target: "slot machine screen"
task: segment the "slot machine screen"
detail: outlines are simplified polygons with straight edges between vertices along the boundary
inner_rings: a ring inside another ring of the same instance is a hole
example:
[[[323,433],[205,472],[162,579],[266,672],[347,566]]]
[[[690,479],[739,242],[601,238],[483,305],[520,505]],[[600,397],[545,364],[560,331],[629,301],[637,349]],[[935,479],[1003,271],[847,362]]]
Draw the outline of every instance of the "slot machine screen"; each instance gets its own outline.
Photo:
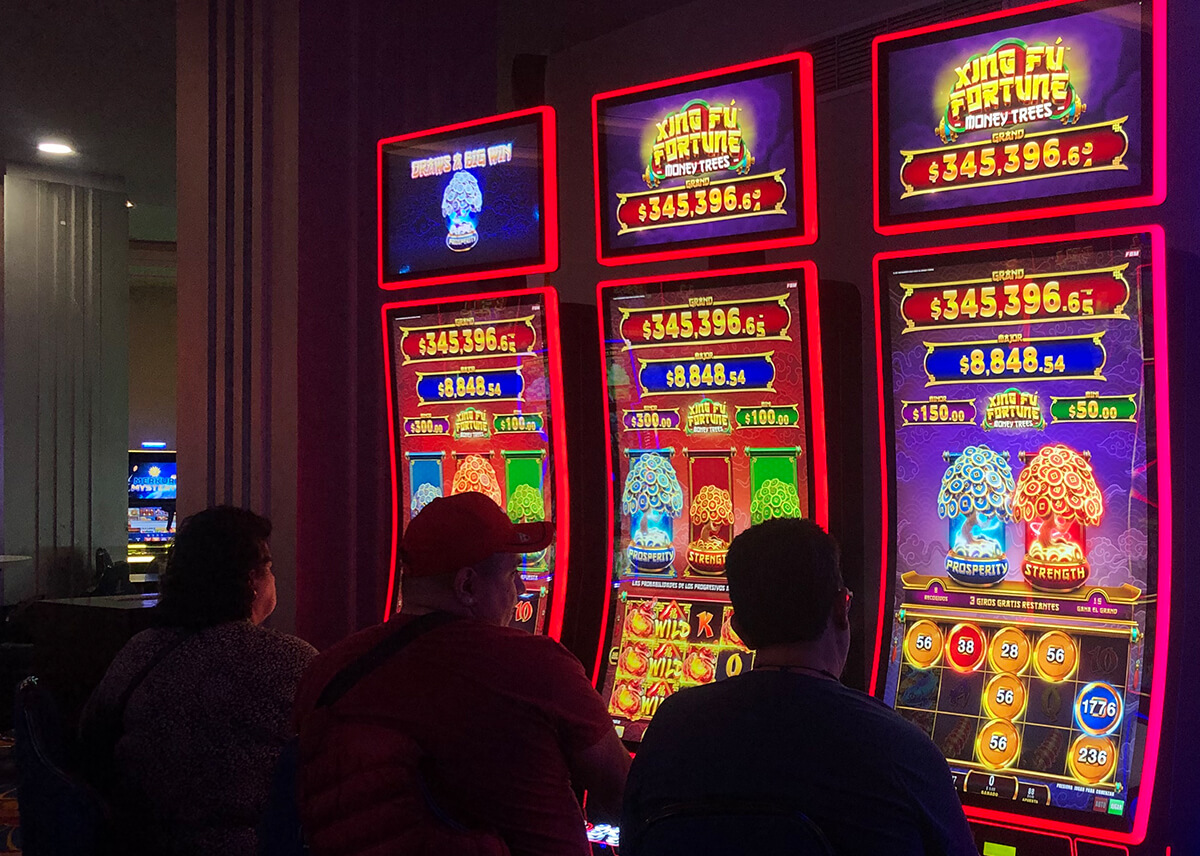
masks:
[[[812,243],[817,237],[812,61],[808,54],[800,53],[596,95],[593,101],[598,257],[604,265]]]
[[[1045,4],[882,37],[874,42],[876,229],[887,234],[1028,218],[1047,213],[1067,214],[1159,203],[1165,196],[1165,3],[1160,0],[1082,0]]]
[[[513,626],[558,636],[562,625],[563,599],[552,594],[565,585],[566,563],[557,546],[564,542],[568,518],[557,298],[552,288],[388,304],[383,309],[391,429],[394,502],[393,563],[386,615],[398,606],[396,543],[410,519],[434,498],[470,491],[480,492],[494,500],[515,523],[555,521],[556,540],[547,550],[522,556],[522,573],[527,589],[517,605]]]
[[[542,107],[505,115],[382,140],[378,142],[379,244],[379,285],[388,289],[551,271],[557,267],[557,207],[554,109]]]
[[[176,529],[175,510],[169,507],[157,506],[141,506],[127,508],[127,526],[128,544],[167,544],[173,540]]]
[[[879,662],[882,699],[932,738],[949,762],[968,814],[983,818],[1016,814],[1064,831],[1143,832],[1156,763],[1169,612],[1170,518],[1157,512],[1169,498],[1165,409],[1166,360],[1161,230],[1150,228],[876,257],[880,317],[881,385],[891,567],[885,569],[883,611],[893,619]]]
[[[159,455],[143,455],[131,453],[129,466],[128,489],[128,500],[131,505],[152,501],[173,500],[177,499],[177,466],[173,455],[169,458]]]
[[[604,671],[601,693],[624,740],[638,741],[661,701],[680,688],[720,680],[751,668],[753,656],[733,630],[723,561],[733,535],[766,518],[811,516],[826,526],[824,429],[819,380],[810,369],[820,364],[814,267],[806,265],[751,269],[731,275],[676,275],[601,283],[599,290],[610,446],[611,523],[607,635],[596,666]]]

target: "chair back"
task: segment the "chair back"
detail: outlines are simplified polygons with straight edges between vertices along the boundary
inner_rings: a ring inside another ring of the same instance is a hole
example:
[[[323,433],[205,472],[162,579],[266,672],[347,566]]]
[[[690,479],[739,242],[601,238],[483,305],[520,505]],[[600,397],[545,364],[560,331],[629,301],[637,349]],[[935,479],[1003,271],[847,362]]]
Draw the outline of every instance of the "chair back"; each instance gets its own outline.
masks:
[[[106,809],[103,798],[72,770],[75,760],[74,743],[48,691],[33,677],[28,677],[18,686],[14,706],[15,745],[14,752],[18,777],[17,790],[23,853],[27,856],[91,856],[101,851],[106,825]]]
[[[804,813],[789,806],[771,804],[766,802],[712,799],[669,806],[651,816],[636,840],[626,842],[629,851],[637,856],[676,856],[681,853],[690,856],[836,856],[820,828]]]

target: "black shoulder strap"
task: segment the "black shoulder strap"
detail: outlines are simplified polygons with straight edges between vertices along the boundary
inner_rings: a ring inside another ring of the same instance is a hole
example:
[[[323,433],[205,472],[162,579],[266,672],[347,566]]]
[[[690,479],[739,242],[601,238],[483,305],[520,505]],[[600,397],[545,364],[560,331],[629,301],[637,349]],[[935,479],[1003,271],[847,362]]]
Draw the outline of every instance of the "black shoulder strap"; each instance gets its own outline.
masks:
[[[420,616],[410,621],[339,671],[323,689],[315,705],[316,710],[334,704],[360,681],[419,636],[452,621],[458,620],[458,616],[445,612],[432,612]]]

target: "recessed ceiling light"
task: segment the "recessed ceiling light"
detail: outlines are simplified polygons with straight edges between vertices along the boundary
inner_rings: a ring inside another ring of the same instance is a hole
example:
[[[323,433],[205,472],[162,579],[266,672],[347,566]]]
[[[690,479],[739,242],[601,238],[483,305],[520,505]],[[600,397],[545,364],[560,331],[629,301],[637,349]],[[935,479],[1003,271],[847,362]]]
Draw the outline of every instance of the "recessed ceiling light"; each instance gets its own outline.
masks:
[[[43,141],[38,144],[39,151],[50,154],[61,155],[66,155],[75,154],[75,150],[69,145],[59,142]]]
[[[125,204],[126,208],[131,209],[136,208],[135,204],[132,200],[126,199]]]

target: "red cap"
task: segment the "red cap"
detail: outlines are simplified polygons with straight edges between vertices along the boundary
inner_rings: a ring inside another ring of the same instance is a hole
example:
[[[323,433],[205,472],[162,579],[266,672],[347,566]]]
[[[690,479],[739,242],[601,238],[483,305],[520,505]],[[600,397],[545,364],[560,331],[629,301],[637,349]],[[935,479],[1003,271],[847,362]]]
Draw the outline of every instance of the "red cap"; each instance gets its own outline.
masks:
[[[433,576],[454,572],[464,567],[476,565],[496,553],[530,553],[546,549],[553,539],[554,531],[551,524],[542,522],[514,524],[507,515],[490,497],[478,492],[470,491],[432,500],[411,521],[401,540],[400,552],[406,574],[413,577]]]

